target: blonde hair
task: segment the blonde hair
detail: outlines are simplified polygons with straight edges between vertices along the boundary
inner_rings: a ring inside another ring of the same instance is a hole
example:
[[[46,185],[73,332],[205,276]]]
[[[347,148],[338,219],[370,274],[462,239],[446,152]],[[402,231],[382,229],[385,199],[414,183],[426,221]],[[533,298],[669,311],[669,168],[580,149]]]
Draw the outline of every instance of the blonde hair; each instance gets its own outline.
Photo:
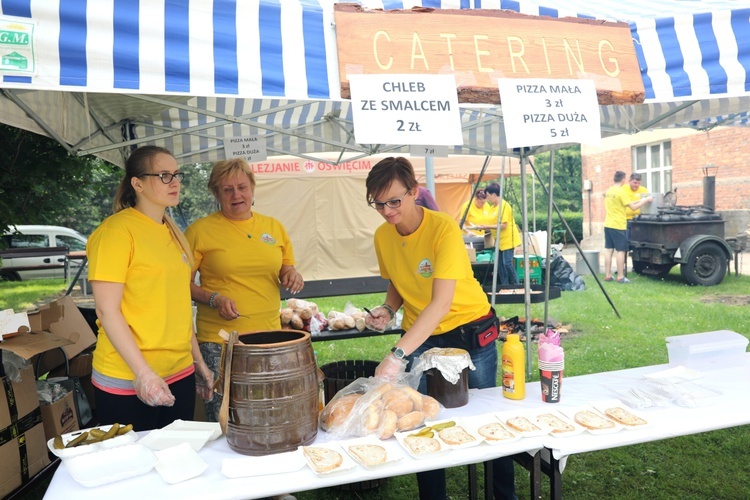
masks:
[[[132,185],[132,179],[150,173],[152,161],[158,154],[164,154],[174,157],[170,151],[164,148],[156,146],[143,146],[132,151],[125,165],[125,174],[115,195],[113,205],[113,214],[130,207],[135,207],[137,200],[137,194]],[[165,211],[163,220],[169,229],[172,237],[175,242],[182,250],[192,268],[194,260],[192,251],[183,233],[171,217]]]
[[[244,158],[238,158],[237,159],[225,160],[220,161],[214,164],[208,182],[208,188],[218,200],[219,187],[222,181],[239,173],[244,173],[248,178],[254,190],[256,184],[254,174],[250,166]]]

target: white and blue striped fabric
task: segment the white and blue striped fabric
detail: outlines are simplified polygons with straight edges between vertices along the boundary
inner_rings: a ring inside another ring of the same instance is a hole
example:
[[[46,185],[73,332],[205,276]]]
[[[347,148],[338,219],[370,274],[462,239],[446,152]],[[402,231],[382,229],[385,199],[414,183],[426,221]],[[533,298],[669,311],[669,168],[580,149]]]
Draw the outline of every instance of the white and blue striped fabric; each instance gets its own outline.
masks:
[[[332,0],[0,0],[0,22],[15,20],[35,23],[36,69],[32,75],[0,73],[0,121],[59,138],[76,154],[94,153],[121,164],[121,146],[148,143],[168,146],[184,161],[212,161],[223,157],[223,138],[240,135],[263,135],[270,154],[313,155],[320,152],[349,150],[365,154],[377,151],[404,151],[408,148],[353,144],[350,104],[340,99]],[[629,22],[647,95],[644,106],[601,106],[603,134],[631,133],[652,127],[681,126],[709,128],[719,124],[746,124],[750,97],[750,2],[727,0],[630,0],[626,2],[593,0],[424,0],[418,1],[362,0],[367,8],[401,9],[415,6],[458,9],[507,9],[531,15],[584,17]],[[451,152],[457,154],[505,154],[501,108],[461,108],[465,143]]]

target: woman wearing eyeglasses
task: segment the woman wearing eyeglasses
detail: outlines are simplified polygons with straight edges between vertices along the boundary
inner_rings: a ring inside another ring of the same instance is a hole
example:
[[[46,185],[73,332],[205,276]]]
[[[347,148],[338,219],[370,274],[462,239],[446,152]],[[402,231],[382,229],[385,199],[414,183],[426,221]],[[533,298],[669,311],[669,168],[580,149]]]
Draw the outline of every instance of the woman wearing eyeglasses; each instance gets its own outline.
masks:
[[[408,160],[400,157],[381,160],[373,167],[366,180],[367,203],[379,212],[386,222],[376,229],[374,240],[381,276],[390,281],[384,304],[373,309],[367,320],[372,327],[383,329],[400,307],[404,307],[402,326],[405,332],[374,372],[377,377],[395,378],[423,352],[434,347],[455,347],[467,350],[476,369],[469,373],[469,388],[496,387],[498,358],[496,342],[498,321],[486,295],[474,276],[458,225],[449,215],[425,209],[415,204],[417,184],[413,169]],[[493,459],[494,498],[514,498],[512,458]],[[417,474],[421,499],[433,500],[446,498],[445,474],[444,469]],[[487,333],[494,327],[494,338],[490,337],[488,342],[479,341],[484,338],[484,325],[488,325]],[[422,376],[419,391],[426,393],[426,377]]]
[[[132,152],[126,163],[125,174],[114,200],[114,214],[103,221],[88,239],[89,276],[95,301],[99,328],[98,338],[93,357],[93,381],[98,418],[102,424],[132,424],[138,431],[160,428],[178,419],[193,420],[196,389],[203,398],[210,398],[214,378],[200,354],[192,323],[192,309],[190,297],[191,254],[185,237],[166,212],[167,207],[178,205],[183,174],[178,172],[176,160],[167,149],[147,145]]]
[[[303,277],[296,271],[292,244],[284,226],[276,219],[253,211],[255,184],[255,177],[248,163],[243,158],[216,162],[209,177],[208,186],[219,205],[219,210],[191,224],[186,230],[186,236],[193,251],[193,274],[200,272],[200,285],[191,282],[192,299],[197,303],[197,332],[201,351],[210,369],[218,378],[222,341],[218,334],[220,330],[244,332],[281,329],[279,307],[280,299],[279,285],[295,294],[304,288]],[[217,421],[221,400],[218,394],[206,404],[206,415],[209,421]]]

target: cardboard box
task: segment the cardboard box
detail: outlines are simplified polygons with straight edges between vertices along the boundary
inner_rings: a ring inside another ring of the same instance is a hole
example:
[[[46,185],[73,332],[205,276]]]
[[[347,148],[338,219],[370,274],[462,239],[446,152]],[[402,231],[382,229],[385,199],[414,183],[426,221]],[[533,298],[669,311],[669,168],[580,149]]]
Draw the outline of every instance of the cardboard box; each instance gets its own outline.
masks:
[[[4,497],[31,479],[50,463],[40,408],[36,390],[35,378],[32,367],[27,367],[21,370],[21,381],[13,382],[7,377],[0,378],[4,392],[0,396],[0,465],[0,497]]]
[[[95,410],[95,406],[94,389],[91,381],[93,354],[92,352],[84,352],[70,360],[69,367],[69,376],[79,378],[92,410]],[[62,365],[50,371],[48,377],[57,377],[66,376],[65,367]]]
[[[72,359],[79,354],[96,343],[96,336],[70,296],[64,296],[28,315],[32,331],[45,331],[71,342],[62,346],[68,359]],[[38,375],[46,373],[51,369],[64,364],[64,358],[62,353],[56,350],[45,354],[42,359]]]
[[[467,252],[469,259],[471,263],[476,263],[476,249],[474,248],[468,248],[467,246]]]
[[[56,435],[68,433],[79,429],[78,423],[78,419],[75,408],[74,396],[72,392],[68,392],[62,399],[50,404],[41,404],[40,407],[43,423],[44,433],[47,440],[54,438]]]

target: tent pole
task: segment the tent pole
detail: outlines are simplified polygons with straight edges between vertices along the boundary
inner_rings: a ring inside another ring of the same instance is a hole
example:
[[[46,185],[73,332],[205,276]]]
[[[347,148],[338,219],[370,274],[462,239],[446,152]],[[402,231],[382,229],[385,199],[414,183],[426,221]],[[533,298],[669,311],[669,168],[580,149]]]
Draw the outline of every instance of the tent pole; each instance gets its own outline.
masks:
[[[530,285],[529,253],[528,244],[528,206],[527,191],[526,164],[527,158],[525,153],[527,149],[521,147],[520,158],[521,181],[522,209],[523,216],[522,225],[522,241],[524,273],[524,294],[525,314],[526,354],[526,365],[527,377],[531,377],[531,330]]]
[[[583,257],[583,252],[577,239],[562,215],[553,199],[551,202],[559,218],[576,247],[579,254]],[[586,264],[608,302],[619,319],[621,319],[621,317],[613,302],[600,281],[598,276],[594,271],[587,259],[583,258],[583,260]],[[541,178],[532,163],[530,163],[533,172],[542,185],[542,188],[549,197],[549,192],[541,182]]]
[[[434,159],[432,156],[425,156],[425,168],[426,186],[433,196],[436,194],[435,188],[434,161]]]
[[[534,233],[538,232],[537,231],[536,222],[536,208],[535,185],[535,179],[533,175],[531,177],[531,194],[532,216],[532,228]]]
[[[501,210],[498,217],[495,242],[494,246],[493,263],[492,288],[491,301],[491,305],[494,309],[496,302],[498,268],[499,254],[499,243],[502,219]],[[500,189],[499,195],[500,199],[500,205],[499,209],[502,210],[502,205],[504,189],[506,157],[503,157],[502,160],[500,181],[499,185]]]
[[[548,323],[549,301],[549,294],[551,271],[551,266],[549,265],[551,254],[552,216],[553,204],[554,178],[554,158],[556,150],[554,147],[550,150],[549,175],[549,191],[548,200],[547,223],[547,234],[546,255],[544,289],[545,296],[544,309],[544,333],[546,334]]]

